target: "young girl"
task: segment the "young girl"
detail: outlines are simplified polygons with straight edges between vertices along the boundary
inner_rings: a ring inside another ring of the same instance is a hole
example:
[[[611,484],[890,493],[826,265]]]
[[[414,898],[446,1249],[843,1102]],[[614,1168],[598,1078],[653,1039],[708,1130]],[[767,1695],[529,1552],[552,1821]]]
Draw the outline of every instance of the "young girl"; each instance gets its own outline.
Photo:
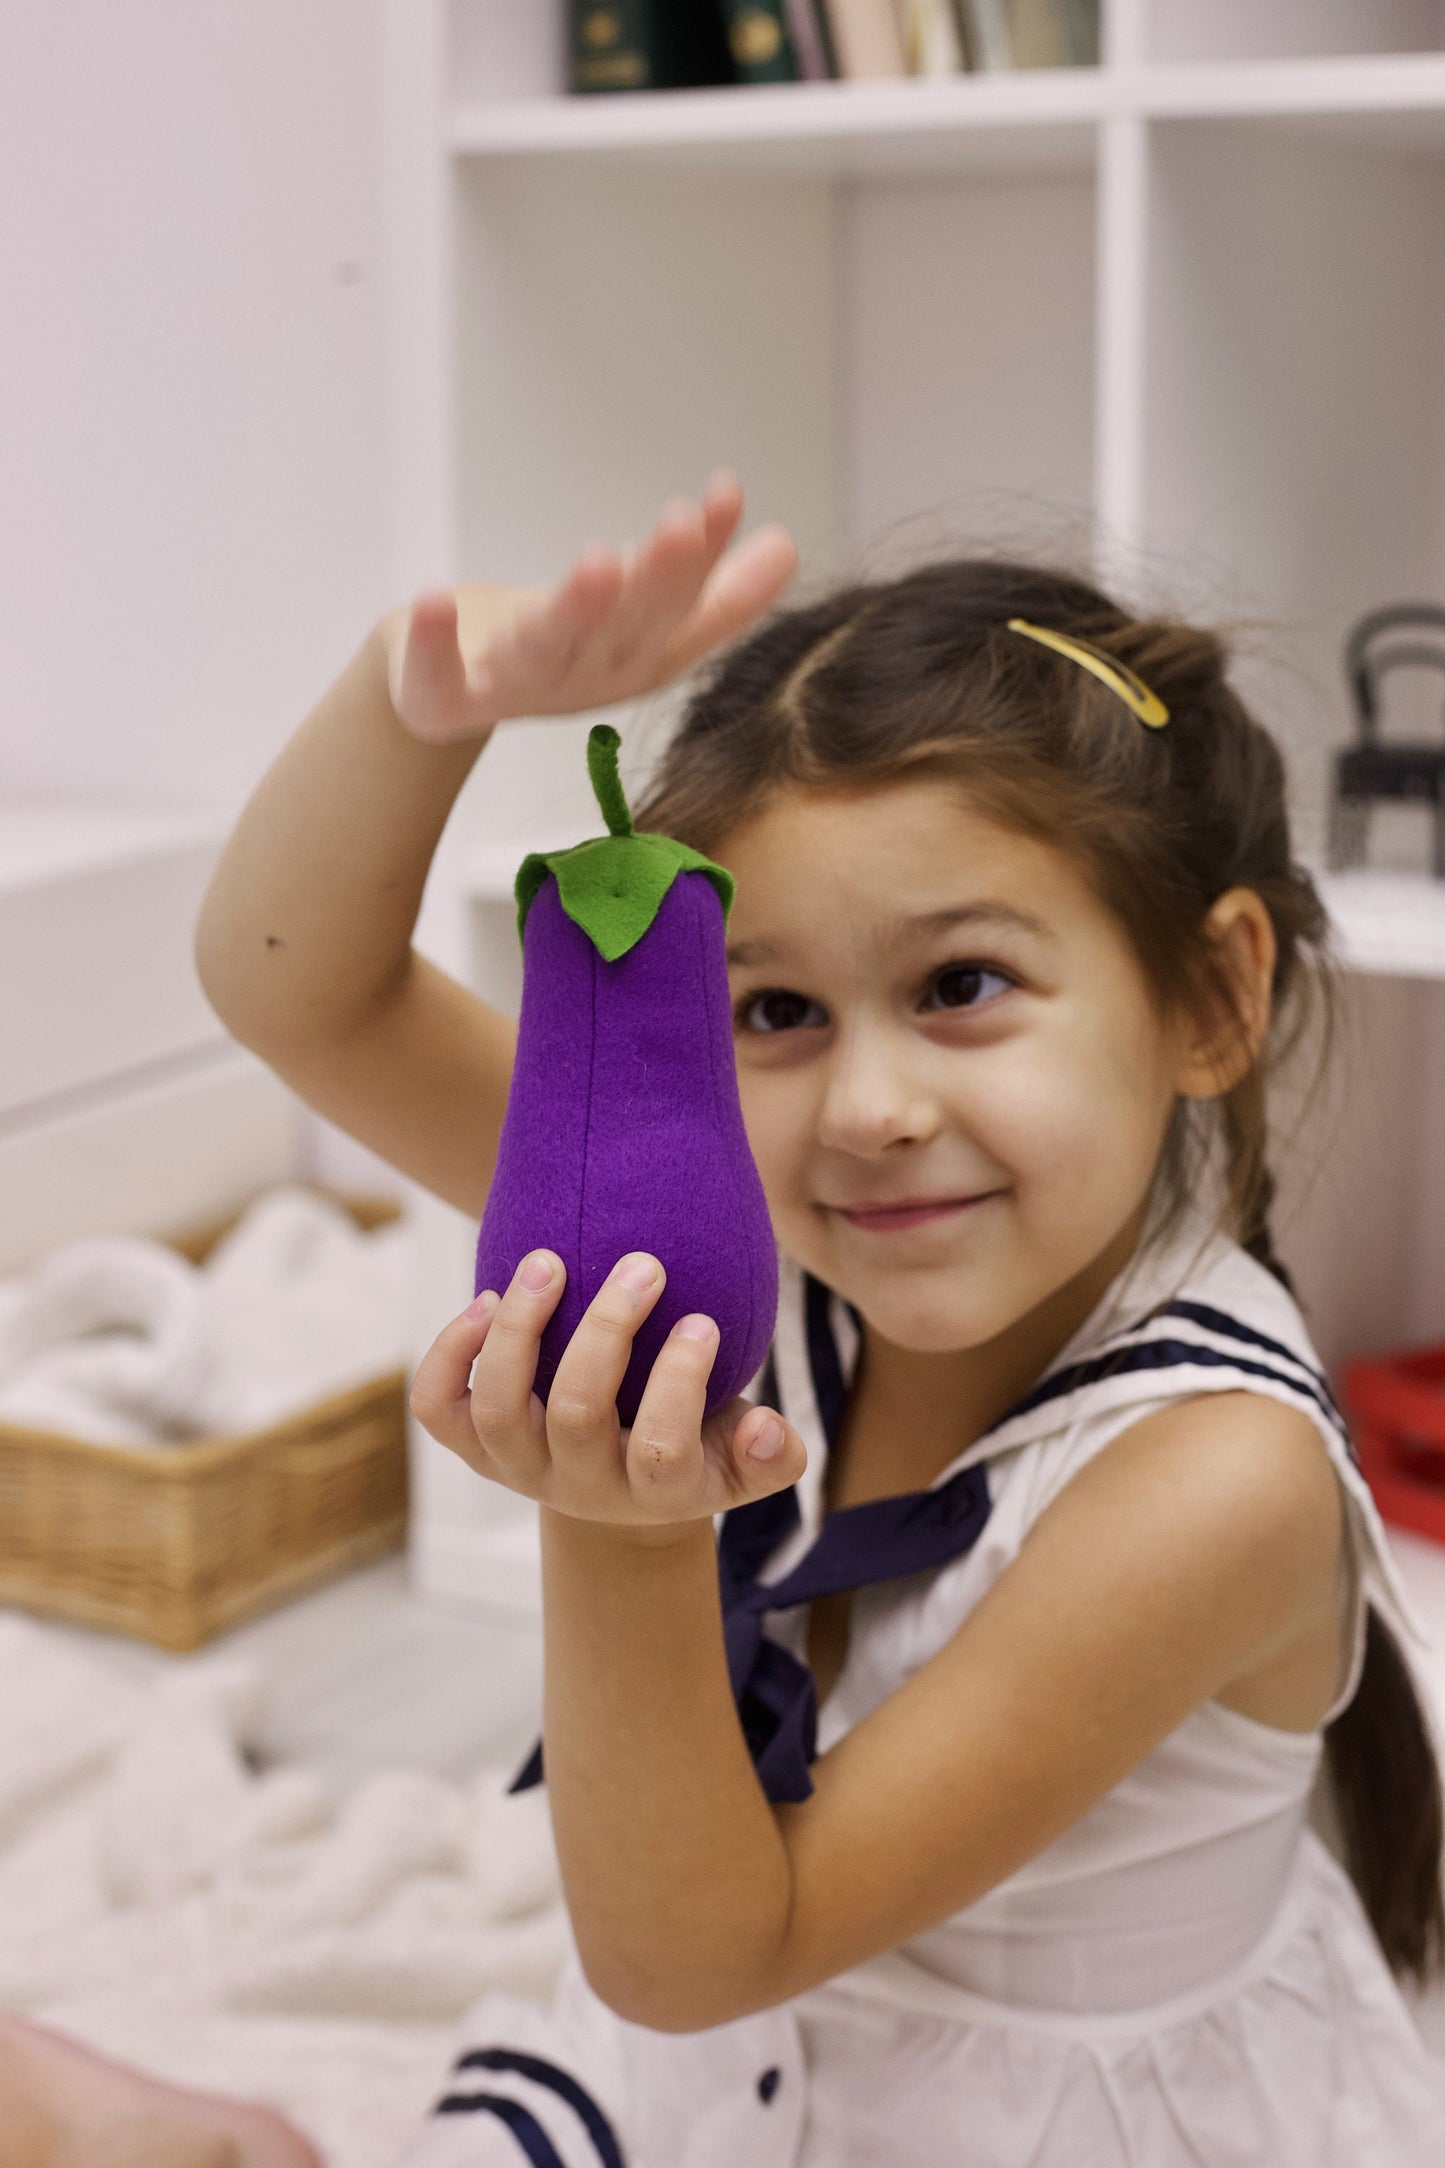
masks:
[[[1390,1972],[1432,1977],[1442,1957],[1439,1788],[1426,1726],[1389,1626],[1411,1628],[1381,1527],[1269,1232],[1264,1076],[1326,954],[1327,915],[1291,848],[1279,751],[1230,690],[1211,635],[1130,614],[1080,579],[1011,562],[953,560],[771,613],[797,555],[776,528],[727,556],[742,494],[725,475],[624,559],[594,548],[556,591],[461,589],[389,615],[257,789],[219,866],[197,935],[201,975],[223,1019],[316,1106],[475,1220],[485,1207],[517,1031],[409,948],[423,882],[453,799],[499,720],[589,710],[661,685],[713,649],[635,823],[690,843],[736,877],[728,937],[739,1095],[781,1252],[777,1336],[753,1394],[702,1420],[715,1327],[686,1319],[664,1347],[631,1433],[619,1431],[614,1398],[668,1260],[632,1254],[594,1296],[543,1406],[532,1391],[540,1335],[562,1292],[561,1259],[544,1250],[445,1328],[415,1373],[415,1414],[482,1476],[540,1501],[545,1611],[544,1769],[576,1952],[550,2009],[498,1994],[476,2008],[412,2168],[532,2162],[567,2168],[1322,2168],[1416,2168],[1445,2159],[1445,2070],[1425,2052]],[[1334,1808],[1353,1883],[1308,1821]]]

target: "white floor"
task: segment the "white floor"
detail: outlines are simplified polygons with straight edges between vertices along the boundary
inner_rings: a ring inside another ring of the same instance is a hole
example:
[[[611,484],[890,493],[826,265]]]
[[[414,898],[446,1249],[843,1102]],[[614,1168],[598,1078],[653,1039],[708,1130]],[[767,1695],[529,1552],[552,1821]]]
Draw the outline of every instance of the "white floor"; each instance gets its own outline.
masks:
[[[339,1788],[378,1766],[410,1766],[456,1780],[484,1763],[525,1759],[538,1733],[541,1695],[541,1635],[534,1629],[448,1608],[411,1592],[405,1556],[398,1553],[214,1639],[193,1656],[176,1655],[127,1638],[71,1627],[60,1629],[137,1678],[225,1653],[253,1659],[266,1685],[267,1714],[259,1751],[265,1764],[303,1760]]]

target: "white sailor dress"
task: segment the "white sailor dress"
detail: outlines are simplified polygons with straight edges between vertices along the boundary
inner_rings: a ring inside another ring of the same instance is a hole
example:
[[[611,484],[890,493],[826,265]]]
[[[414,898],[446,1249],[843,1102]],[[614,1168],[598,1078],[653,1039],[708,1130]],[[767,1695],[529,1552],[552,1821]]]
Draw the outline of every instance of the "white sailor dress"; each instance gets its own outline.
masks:
[[[1289,1733],[1206,1701],[1064,1834],[982,1898],[919,1936],[778,2007],[690,2035],[660,2033],[619,2018],[590,1990],[572,1952],[550,2007],[506,1994],[486,1995],[464,2020],[456,2063],[404,2166],[411,2168],[953,2168],[1438,2168],[1445,2160],[1445,2065],[1424,2048],[1345,1872],[1310,1821],[1323,1787],[1321,1730]],[[1133,1258],[1030,1392],[923,1491],[820,1514],[827,1444],[837,1437],[861,1338],[857,1310],[783,1256],[777,1331],[755,1395],[781,1408],[809,1445],[809,1467],[795,1490],[720,1517],[720,1578],[734,1695],[760,1780],[772,1799],[807,1796],[807,1767],[939,1650],[1016,1555],[1027,1530],[1072,1476],[1114,1437],[1158,1408],[1204,1392],[1258,1390],[1310,1415],[1342,1486],[1348,1535],[1341,1568],[1341,1676],[1326,1724],[1354,1697],[1371,1603],[1399,1633],[1422,1642],[1339,1413],[1296,1304],[1279,1280],[1194,1210],[1167,1244]],[[855,1588],[846,1661],[820,1712],[805,1661],[808,1602],[840,1585]]]

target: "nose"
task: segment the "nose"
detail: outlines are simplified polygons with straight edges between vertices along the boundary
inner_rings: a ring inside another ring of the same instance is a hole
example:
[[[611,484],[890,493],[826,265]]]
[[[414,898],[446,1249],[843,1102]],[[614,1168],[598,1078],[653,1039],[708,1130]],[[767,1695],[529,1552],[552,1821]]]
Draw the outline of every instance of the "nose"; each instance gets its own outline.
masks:
[[[874,1155],[900,1140],[922,1141],[935,1134],[941,1123],[937,1100],[919,1071],[915,1050],[885,1030],[864,1028],[841,1036],[827,1073],[818,1121],[818,1140],[823,1147],[860,1156]]]

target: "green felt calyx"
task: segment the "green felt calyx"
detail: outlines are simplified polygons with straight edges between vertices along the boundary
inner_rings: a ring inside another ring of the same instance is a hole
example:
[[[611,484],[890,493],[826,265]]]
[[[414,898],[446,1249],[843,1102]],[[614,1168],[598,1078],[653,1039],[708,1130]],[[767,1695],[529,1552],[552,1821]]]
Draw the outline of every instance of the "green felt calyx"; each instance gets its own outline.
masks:
[[[590,729],[587,750],[589,776],[610,833],[555,852],[526,856],[515,881],[519,941],[524,941],[526,918],[533,899],[549,874],[556,878],[561,902],[568,916],[588,934],[605,960],[612,961],[627,953],[651,927],[677,874],[697,871],[711,880],[720,898],[726,923],[732,904],[736,881],[727,871],[681,842],[656,834],[635,832],[618,771],[619,732],[605,723]]]

